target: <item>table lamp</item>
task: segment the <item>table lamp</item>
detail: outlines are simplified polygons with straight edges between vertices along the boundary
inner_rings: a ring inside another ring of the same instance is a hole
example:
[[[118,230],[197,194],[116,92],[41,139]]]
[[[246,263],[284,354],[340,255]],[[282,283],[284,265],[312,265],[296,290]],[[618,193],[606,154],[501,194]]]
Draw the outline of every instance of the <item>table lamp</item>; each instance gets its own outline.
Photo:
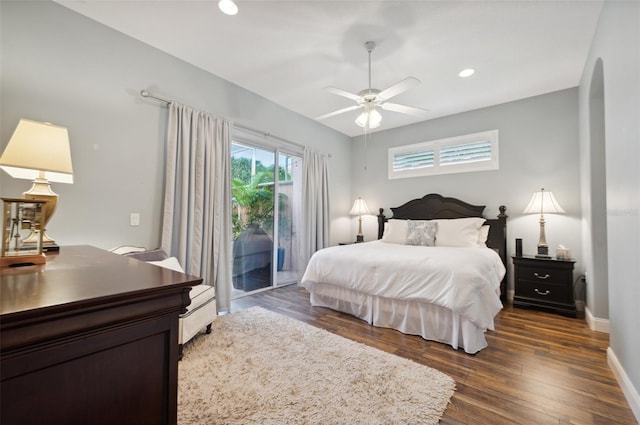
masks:
[[[367,206],[365,201],[360,197],[355,200],[354,204],[349,215],[358,216],[359,224],[357,237],[356,242],[358,243],[364,241],[362,230],[362,215],[371,214]]]
[[[66,128],[49,123],[25,119],[21,119],[13,134],[0,159],[0,167],[14,178],[34,180],[31,189],[23,194],[25,199],[42,201],[46,201],[43,222],[43,240],[42,245],[44,251],[53,251],[59,249],[54,240],[46,234],[46,227],[56,208],[58,195],[51,190],[50,182],[73,183],[73,175],[68,132]],[[37,235],[31,234],[23,240],[23,244],[36,243]]]
[[[540,224],[539,239],[536,258],[551,258],[548,253],[548,246],[546,241],[544,213],[565,213],[556,200],[552,192],[543,190],[545,189],[541,187],[541,191],[534,193],[529,203],[523,212],[527,214],[540,214]]]

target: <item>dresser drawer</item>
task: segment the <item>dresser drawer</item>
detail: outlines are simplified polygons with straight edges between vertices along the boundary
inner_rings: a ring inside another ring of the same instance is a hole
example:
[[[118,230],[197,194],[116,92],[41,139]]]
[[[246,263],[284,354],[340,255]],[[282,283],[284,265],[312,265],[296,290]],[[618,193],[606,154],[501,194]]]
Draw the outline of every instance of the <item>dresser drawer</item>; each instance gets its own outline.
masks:
[[[547,267],[546,268],[533,266],[520,266],[518,272],[518,279],[539,283],[559,283],[564,285],[568,282],[572,282],[572,270],[562,269],[558,269]]]
[[[572,298],[572,288],[566,284],[547,282],[535,282],[528,280],[521,280],[518,284],[518,296],[522,298],[526,298],[538,300],[546,302],[565,303],[571,302]]]

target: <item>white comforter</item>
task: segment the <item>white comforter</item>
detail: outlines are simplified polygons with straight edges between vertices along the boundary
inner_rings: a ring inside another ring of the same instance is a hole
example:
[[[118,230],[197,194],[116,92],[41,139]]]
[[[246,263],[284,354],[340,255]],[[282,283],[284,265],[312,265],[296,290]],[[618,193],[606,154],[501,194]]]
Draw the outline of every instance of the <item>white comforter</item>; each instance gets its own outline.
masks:
[[[493,329],[493,319],[502,307],[499,297],[500,283],[506,271],[500,257],[491,248],[430,247],[403,245],[375,241],[371,242],[326,248],[316,252],[312,257],[300,284],[310,291],[314,283],[328,283],[375,296],[393,299],[412,300],[434,304],[447,308],[464,317],[482,329]]]

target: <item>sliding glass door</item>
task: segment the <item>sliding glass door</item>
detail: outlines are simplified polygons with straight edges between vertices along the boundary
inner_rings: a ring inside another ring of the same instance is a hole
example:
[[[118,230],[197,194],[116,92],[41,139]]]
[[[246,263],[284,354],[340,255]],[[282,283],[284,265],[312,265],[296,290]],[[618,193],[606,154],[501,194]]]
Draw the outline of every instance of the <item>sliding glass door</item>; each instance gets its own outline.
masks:
[[[299,210],[300,165],[301,158],[269,148],[250,145],[233,141],[231,164],[232,171],[233,267],[233,298],[249,292],[296,282],[296,235],[297,217]]]

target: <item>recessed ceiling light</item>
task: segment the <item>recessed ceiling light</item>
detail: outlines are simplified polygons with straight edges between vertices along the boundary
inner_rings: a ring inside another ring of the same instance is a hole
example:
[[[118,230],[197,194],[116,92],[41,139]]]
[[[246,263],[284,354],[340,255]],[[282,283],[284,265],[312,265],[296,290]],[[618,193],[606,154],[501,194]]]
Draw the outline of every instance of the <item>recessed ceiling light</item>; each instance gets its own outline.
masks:
[[[474,74],[475,72],[475,70],[470,68],[468,68],[459,72],[458,76],[465,78],[463,77],[468,77]]]
[[[234,1],[232,0],[219,0],[218,5],[219,9],[224,13],[228,15],[236,15],[238,12],[238,8]]]

